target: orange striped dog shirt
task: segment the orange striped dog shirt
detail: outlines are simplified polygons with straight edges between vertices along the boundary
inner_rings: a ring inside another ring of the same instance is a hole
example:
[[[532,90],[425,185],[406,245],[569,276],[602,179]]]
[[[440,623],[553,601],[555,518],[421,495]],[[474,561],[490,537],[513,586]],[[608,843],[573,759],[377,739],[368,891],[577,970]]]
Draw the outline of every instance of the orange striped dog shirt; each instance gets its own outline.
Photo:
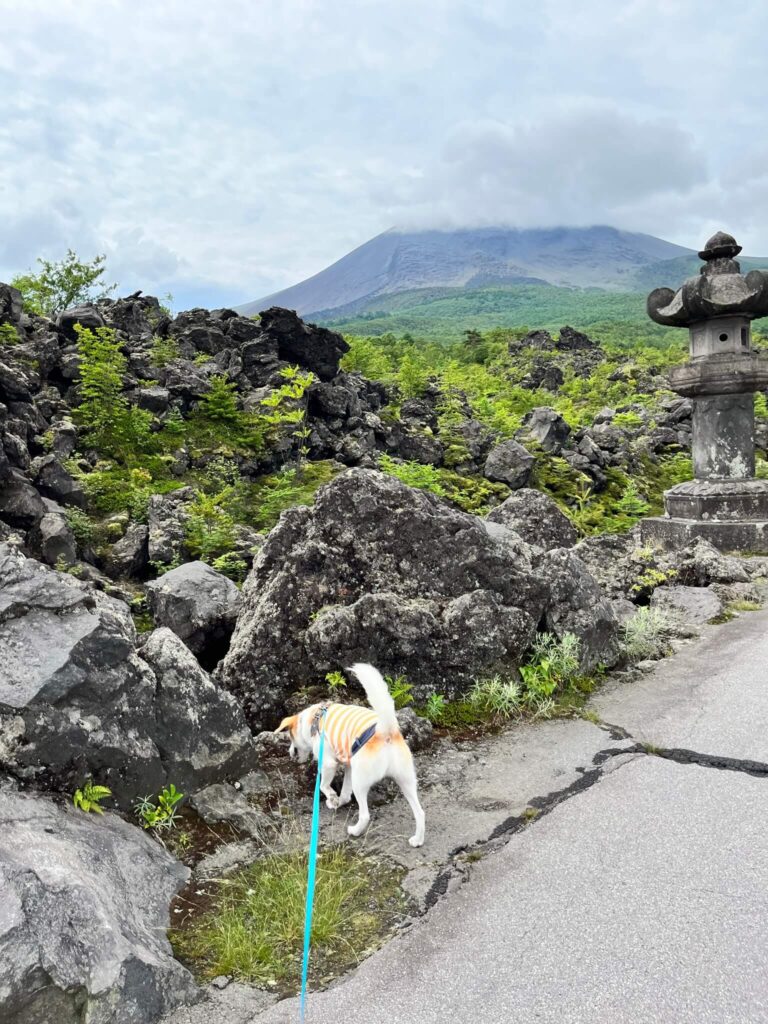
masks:
[[[367,730],[377,726],[377,716],[371,709],[353,705],[333,703],[326,706],[324,718],[322,714],[323,705],[313,706],[312,730],[324,729],[327,743],[329,743],[337,760],[347,766],[351,760],[353,743]]]

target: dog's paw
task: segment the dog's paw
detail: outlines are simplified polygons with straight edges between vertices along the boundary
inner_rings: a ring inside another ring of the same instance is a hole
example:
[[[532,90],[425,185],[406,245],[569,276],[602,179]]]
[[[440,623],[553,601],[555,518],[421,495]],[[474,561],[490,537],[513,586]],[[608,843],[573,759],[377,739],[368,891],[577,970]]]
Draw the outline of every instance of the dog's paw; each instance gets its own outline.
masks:
[[[340,806],[339,797],[335,795],[332,795],[326,798],[326,806],[332,810],[336,810]]]
[[[338,800],[337,807],[340,808],[347,805],[351,803],[351,797],[347,797],[339,796]]]
[[[414,835],[414,836],[410,837],[408,841],[410,846],[416,848],[421,847],[424,841],[423,838],[418,838],[420,837]]]
[[[347,829],[349,835],[353,837],[359,837],[365,830],[365,825],[361,826],[357,825],[350,825]]]

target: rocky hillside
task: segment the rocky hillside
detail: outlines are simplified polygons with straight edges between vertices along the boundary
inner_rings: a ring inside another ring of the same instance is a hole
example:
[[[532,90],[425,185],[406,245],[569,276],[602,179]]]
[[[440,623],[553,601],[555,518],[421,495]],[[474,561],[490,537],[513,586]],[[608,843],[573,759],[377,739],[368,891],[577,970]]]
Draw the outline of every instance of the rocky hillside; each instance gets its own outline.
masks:
[[[339,673],[354,659],[373,660],[393,681],[403,702],[445,724],[446,709],[481,715],[500,692],[515,713],[546,717],[595,685],[591,676],[630,657],[622,628],[641,605],[718,610],[726,599],[754,600],[751,576],[765,570],[764,559],[747,568],[704,544],[673,555],[642,548],[633,526],[659,503],[662,488],[689,474],[690,405],[665,390],[663,354],[611,353],[574,329],[469,338],[459,347],[417,351],[408,339],[347,340],[275,307],[252,319],[230,310],[193,310],[172,318],[154,299],[139,295],[66,310],[54,320],[24,313],[19,292],[0,284],[0,818],[0,867],[9,895],[0,937],[0,1016],[3,1020],[150,1024],[200,990],[165,938],[173,894],[199,870],[206,852],[158,842],[137,826],[136,807],[154,814],[151,796],[174,783],[191,801],[188,836],[228,827],[238,841],[205,869],[215,874],[264,852],[264,837],[281,823],[272,763],[278,739],[270,733],[285,712],[340,684]],[[102,818],[72,806],[88,782],[109,787],[112,812]],[[414,744],[429,741],[429,723],[406,708],[401,723]],[[562,674],[553,676],[541,653],[561,650]]]

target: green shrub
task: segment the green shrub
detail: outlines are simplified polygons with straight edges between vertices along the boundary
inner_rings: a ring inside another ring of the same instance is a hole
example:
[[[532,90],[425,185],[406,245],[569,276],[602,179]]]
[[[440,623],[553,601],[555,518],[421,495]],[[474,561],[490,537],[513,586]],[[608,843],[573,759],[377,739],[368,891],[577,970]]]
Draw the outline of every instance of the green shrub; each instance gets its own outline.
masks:
[[[466,476],[447,470],[415,462],[396,460],[386,454],[379,456],[379,469],[395,477],[408,486],[425,490],[447,500],[464,511],[477,515],[484,515],[508,496],[510,492],[506,485],[492,483],[480,477]]]
[[[424,717],[434,724],[439,724],[444,717],[448,703],[444,695],[436,693],[429,696],[427,702],[422,711]]]
[[[15,326],[9,323],[0,323],[0,346],[9,346],[18,344],[21,340],[18,332]]]
[[[234,532],[235,522],[233,517],[227,509],[227,503],[232,498],[233,488],[226,488],[218,494],[208,495],[198,489],[194,501],[187,506],[187,518],[185,524],[185,545],[190,555],[208,562],[231,551],[235,539]]]
[[[560,639],[549,633],[538,634],[532,647],[529,662],[519,668],[523,683],[525,701],[551,698],[556,691],[565,689],[579,676],[580,640],[573,634],[567,633]]]
[[[65,518],[79,546],[85,547],[91,543],[94,533],[94,523],[84,510],[70,506],[65,509]]]
[[[243,415],[238,406],[236,386],[234,382],[230,382],[224,374],[210,378],[210,389],[200,400],[199,407],[203,416],[213,422],[231,426],[240,427],[242,423]]]
[[[150,351],[150,361],[152,365],[161,368],[180,358],[180,353],[177,339],[173,336],[163,337],[155,336],[152,340]]]
[[[334,671],[326,674],[325,679],[327,685],[331,692],[335,692],[347,686],[347,682],[346,679],[342,673],[338,671]]]
[[[217,571],[228,577],[236,583],[241,583],[244,581],[248,571],[248,565],[236,552],[230,551],[214,559],[211,566]]]
[[[493,720],[497,719],[506,720],[519,714],[524,708],[524,702],[522,698],[522,688],[517,682],[503,679],[498,675],[488,679],[475,682],[468,696],[468,701],[471,707],[484,719]]]
[[[74,410],[74,418],[86,431],[88,442],[102,454],[114,457],[128,465],[134,465],[153,447],[150,427],[153,418],[150,413],[135,406],[130,406],[123,394],[123,376],[127,368],[127,360],[121,350],[121,344],[114,330],[104,327],[93,331],[76,324],[75,328],[80,362],[79,406]]]
[[[262,478],[249,489],[247,497],[242,499],[242,520],[262,531],[268,531],[276,524],[282,512],[292,507],[311,504],[318,489],[332,479],[339,471],[337,465],[329,461],[321,461],[307,464],[300,473],[296,468],[289,468]]]
[[[408,682],[405,676],[400,675],[396,677],[385,677],[386,681],[396,709],[400,710],[413,703],[414,699],[412,692],[412,684]]]

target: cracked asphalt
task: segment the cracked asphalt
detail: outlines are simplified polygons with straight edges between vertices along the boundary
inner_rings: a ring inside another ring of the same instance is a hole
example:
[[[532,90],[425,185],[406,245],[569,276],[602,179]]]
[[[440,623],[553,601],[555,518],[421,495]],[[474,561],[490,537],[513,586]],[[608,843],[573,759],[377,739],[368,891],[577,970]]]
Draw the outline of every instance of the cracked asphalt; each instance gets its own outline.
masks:
[[[324,1024],[363,1016],[369,1024],[556,1022],[560,1024],[745,1024],[768,1021],[768,762],[768,611],[743,615],[724,626],[707,628],[701,641],[660,664],[640,681],[610,685],[593,700],[593,710],[628,736],[621,743],[588,722],[558,723],[557,730],[538,733],[541,758],[549,748],[548,774],[512,754],[465,765],[469,795],[490,790],[498,824],[486,832],[485,857],[455,879],[426,915],[331,988],[310,996],[307,1024]],[[244,986],[231,985],[199,1007],[184,1011],[173,1023],[280,1024],[299,1020],[295,999],[262,1008]],[[541,807],[539,818],[522,828],[520,806]],[[446,809],[446,815],[471,813],[474,798]],[[540,737],[565,742],[556,756]],[[519,733],[510,733],[501,743],[531,743]],[[561,763],[563,748],[572,759],[569,767]]]

